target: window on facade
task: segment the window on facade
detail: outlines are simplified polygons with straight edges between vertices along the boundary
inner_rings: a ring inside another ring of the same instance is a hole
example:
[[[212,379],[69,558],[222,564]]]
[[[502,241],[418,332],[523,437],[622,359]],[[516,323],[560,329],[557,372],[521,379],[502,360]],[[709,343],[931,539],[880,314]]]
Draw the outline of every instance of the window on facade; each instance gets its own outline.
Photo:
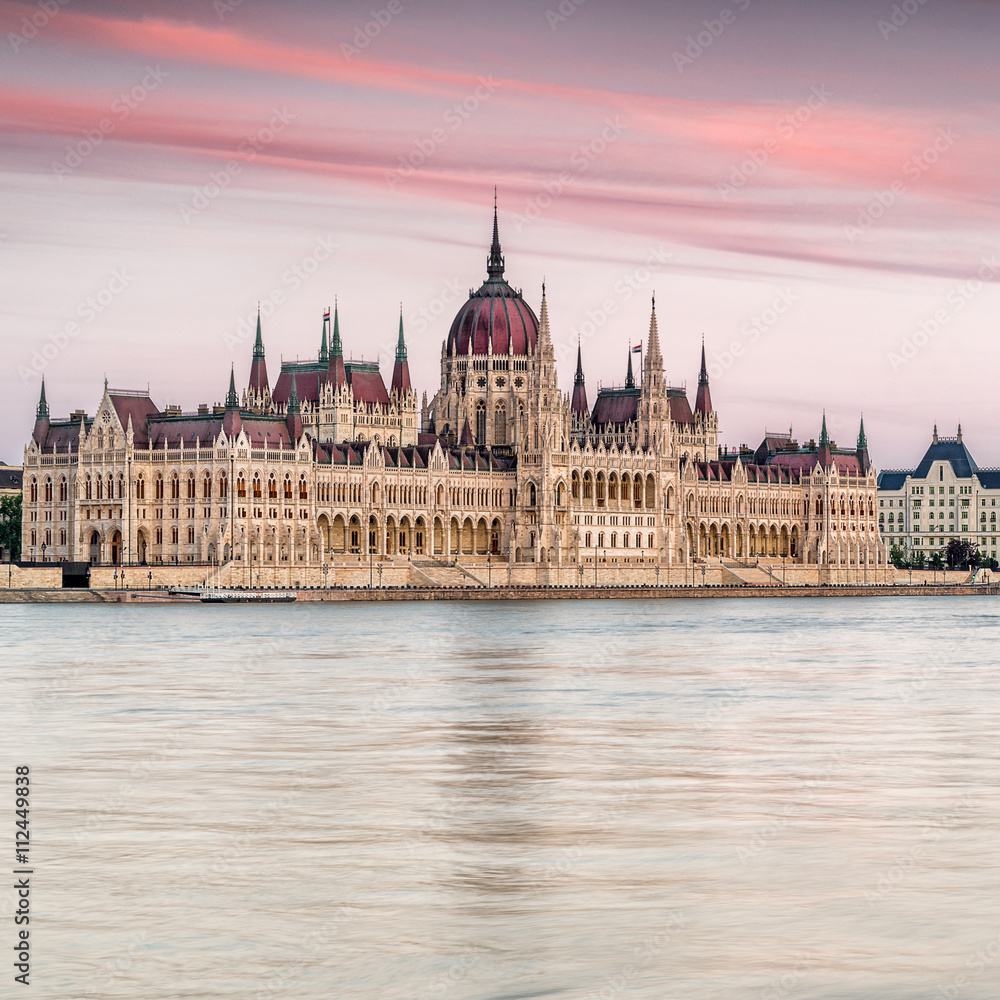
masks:
[[[228,483],[226,475],[221,475],[219,482],[219,498],[225,499],[228,494]]]
[[[498,445],[506,445],[506,409],[504,403],[499,403],[495,409],[494,420],[494,443]]]
[[[191,474],[187,480],[187,497],[190,499],[194,499],[196,495],[195,488],[196,490],[194,474]]]
[[[476,406],[476,438],[477,444],[484,445],[487,443],[486,434],[486,406],[484,400],[479,400]]]
[[[306,480],[304,478],[300,478],[299,487],[299,497],[300,501],[304,501],[308,499],[308,493]]]
[[[283,485],[283,496],[285,500],[292,500],[292,485],[290,477],[286,476]]]
[[[179,499],[180,494],[179,479],[175,474],[171,480],[171,499]]]
[[[268,485],[268,498],[271,500],[277,500],[277,483],[273,476],[269,478]]]

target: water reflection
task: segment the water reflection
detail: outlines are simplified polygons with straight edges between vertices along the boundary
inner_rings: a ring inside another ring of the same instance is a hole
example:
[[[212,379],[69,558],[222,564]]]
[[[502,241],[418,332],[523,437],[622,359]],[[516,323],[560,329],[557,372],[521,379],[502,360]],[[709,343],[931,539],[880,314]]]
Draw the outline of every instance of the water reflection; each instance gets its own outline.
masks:
[[[5,608],[0,696],[4,759],[32,764],[39,874],[35,996],[402,998],[623,997],[992,998],[1000,993],[1000,821],[996,617],[982,598],[945,600],[606,602],[259,608]]]

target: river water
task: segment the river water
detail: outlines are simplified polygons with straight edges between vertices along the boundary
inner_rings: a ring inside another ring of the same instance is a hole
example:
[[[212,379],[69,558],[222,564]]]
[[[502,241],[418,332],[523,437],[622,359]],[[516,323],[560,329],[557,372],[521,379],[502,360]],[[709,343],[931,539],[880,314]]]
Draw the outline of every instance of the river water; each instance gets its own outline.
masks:
[[[84,997],[399,1000],[858,998],[995,1000],[1000,994],[1000,608],[991,597],[296,605],[264,606],[0,606],[0,756],[6,768],[32,767],[32,989],[22,990],[5,960],[0,994],[71,1000]],[[0,891],[2,953],[11,955],[13,892]]]

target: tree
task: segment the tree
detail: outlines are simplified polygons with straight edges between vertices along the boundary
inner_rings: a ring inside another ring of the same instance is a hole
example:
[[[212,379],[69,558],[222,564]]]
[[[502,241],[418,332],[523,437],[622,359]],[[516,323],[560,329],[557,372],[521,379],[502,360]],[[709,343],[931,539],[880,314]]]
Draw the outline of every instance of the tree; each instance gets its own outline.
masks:
[[[929,561],[930,565],[933,569],[941,569],[943,564],[943,558],[940,551],[936,551],[931,556]]]
[[[9,553],[9,559],[16,562],[21,556],[22,498],[20,494],[14,494],[0,498],[0,547]]]
[[[889,557],[893,565],[898,569],[905,568],[906,564],[906,559],[905,550],[899,545],[895,543],[891,545]]]
[[[951,538],[945,547],[945,556],[950,568],[963,568],[978,564],[978,550],[974,544],[960,538]]]
[[[925,556],[923,552],[915,552],[913,563],[913,569],[923,569],[925,564]]]

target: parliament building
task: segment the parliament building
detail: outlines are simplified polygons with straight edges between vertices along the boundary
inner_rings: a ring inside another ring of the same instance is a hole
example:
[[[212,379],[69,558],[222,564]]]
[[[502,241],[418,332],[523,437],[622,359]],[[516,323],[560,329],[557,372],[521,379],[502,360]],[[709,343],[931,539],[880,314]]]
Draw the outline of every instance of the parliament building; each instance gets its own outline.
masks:
[[[862,422],[855,448],[838,448],[825,431],[801,446],[789,434],[767,434],[758,448],[722,449],[703,352],[693,407],[685,389],[666,384],[654,299],[640,372],[634,371],[630,349],[621,385],[602,387],[590,405],[580,348],[571,394],[560,391],[544,285],[538,313],[507,280],[495,213],[486,280],[462,305],[442,340],[439,388],[419,400],[411,382],[402,320],[389,384],[376,363],[345,359],[338,312],[325,314],[316,360],[283,362],[275,380],[269,375],[260,318],[243,391],[231,371],[225,402],[191,411],[155,404],[148,392],[105,389],[96,410],[52,420],[42,385],[33,432],[24,452],[23,560],[126,568],[135,581],[301,586],[392,584],[416,585],[775,582],[782,574],[832,582],[882,579],[887,561],[876,514],[876,480]]]

